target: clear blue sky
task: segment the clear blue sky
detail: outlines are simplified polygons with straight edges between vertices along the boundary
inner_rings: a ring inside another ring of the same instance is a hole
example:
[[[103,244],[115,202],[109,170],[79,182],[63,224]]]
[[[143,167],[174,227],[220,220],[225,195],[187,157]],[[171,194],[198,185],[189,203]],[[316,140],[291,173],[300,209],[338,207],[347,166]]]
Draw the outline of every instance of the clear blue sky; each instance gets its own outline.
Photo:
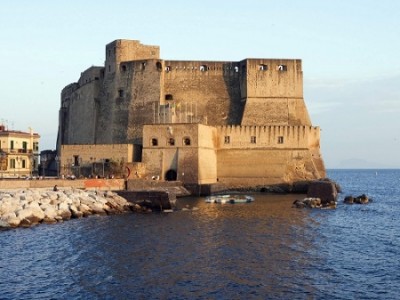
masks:
[[[239,60],[252,57],[271,58],[299,58],[303,60],[304,82],[304,96],[313,124],[322,127],[322,151],[327,167],[400,167],[400,0],[301,0],[267,0],[225,1],[219,0],[185,1],[181,0],[157,1],[118,0],[110,1],[81,1],[16,0],[2,2],[0,9],[0,70],[0,121],[6,119],[9,127],[18,130],[28,130],[29,126],[41,135],[41,150],[54,149],[56,141],[61,90],[65,86],[78,80],[81,72],[92,65],[104,65],[104,45],[119,38],[140,40],[143,44],[160,45],[162,59],[195,60]]]

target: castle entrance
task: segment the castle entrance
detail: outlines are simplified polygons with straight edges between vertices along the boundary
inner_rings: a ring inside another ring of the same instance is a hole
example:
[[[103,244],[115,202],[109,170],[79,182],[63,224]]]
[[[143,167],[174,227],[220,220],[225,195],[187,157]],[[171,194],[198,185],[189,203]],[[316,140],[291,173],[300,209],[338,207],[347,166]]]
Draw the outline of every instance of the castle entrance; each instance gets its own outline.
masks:
[[[171,169],[167,171],[165,175],[165,180],[168,181],[176,181],[177,179],[177,172],[175,170]]]

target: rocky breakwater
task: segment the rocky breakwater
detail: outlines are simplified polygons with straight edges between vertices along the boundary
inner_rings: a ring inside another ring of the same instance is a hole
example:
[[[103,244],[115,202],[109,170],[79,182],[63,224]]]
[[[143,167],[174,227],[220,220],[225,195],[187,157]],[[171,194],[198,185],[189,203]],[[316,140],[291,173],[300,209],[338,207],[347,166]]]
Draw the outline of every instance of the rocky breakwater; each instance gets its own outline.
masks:
[[[109,191],[105,192],[87,191],[76,189],[51,190],[47,189],[27,189],[24,190],[0,191],[0,228],[19,227],[29,227],[41,223],[54,223],[75,218],[85,217],[94,214],[112,214],[121,213],[129,211],[141,210],[140,206],[130,203],[115,193]]]

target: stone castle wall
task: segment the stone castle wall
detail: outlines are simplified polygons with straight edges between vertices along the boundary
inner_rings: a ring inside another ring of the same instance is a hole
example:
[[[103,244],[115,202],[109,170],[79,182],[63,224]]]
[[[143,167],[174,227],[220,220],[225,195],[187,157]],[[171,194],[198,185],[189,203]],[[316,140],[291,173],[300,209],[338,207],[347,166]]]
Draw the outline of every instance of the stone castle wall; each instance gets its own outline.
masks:
[[[320,132],[318,127],[313,127],[303,98],[303,77],[301,59],[248,59],[232,62],[162,60],[159,56],[159,47],[143,45],[138,41],[118,40],[106,45],[104,67],[92,67],[83,72],[78,82],[65,87],[61,96],[60,120],[58,145],[87,144],[134,144],[133,161],[143,161],[146,167],[146,176],[157,176],[164,179],[174,172],[178,180],[190,183],[208,184],[218,181],[230,183],[250,182],[284,181],[302,178],[315,178],[325,176],[325,169],[319,149]],[[168,125],[173,127],[176,145],[172,147],[168,143],[171,136]],[[150,142],[156,135],[159,143],[156,148]],[[191,137],[191,145],[182,144],[187,136]],[[158,126],[145,127],[150,124]]]
[[[319,143],[320,131],[318,127],[302,126],[222,126],[216,127],[197,124],[162,124],[160,125],[145,125],[144,132],[143,159],[150,176],[157,176],[164,181],[168,170],[174,170],[177,174],[177,179],[187,183],[194,183],[205,184],[218,182],[231,186],[242,186],[263,185],[312,179],[326,176],[319,150]],[[190,139],[190,145],[184,142]]]
[[[119,164],[132,164],[134,155],[134,144],[91,144],[89,145],[62,145],[60,149],[59,148],[60,158],[58,167],[59,169],[60,175],[71,175],[73,170],[79,167],[85,167],[102,164],[106,162],[113,162]]]

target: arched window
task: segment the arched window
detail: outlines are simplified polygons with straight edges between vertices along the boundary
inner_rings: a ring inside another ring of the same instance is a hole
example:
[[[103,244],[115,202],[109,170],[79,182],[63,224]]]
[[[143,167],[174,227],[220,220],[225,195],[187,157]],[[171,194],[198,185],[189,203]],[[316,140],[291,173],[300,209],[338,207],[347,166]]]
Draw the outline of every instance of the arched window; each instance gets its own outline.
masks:
[[[168,145],[170,146],[174,146],[175,144],[175,139],[173,138],[169,138],[168,141]]]
[[[158,140],[156,138],[152,138],[151,141],[151,145],[154,146],[158,146]]]
[[[177,172],[175,170],[172,169],[168,170],[165,174],[165,180],[168,181],[176,181],[177,179]]]
[[[157,62],[156,65],[157,70],[160,71],[162,70],[162,66],[161,62]]]
[[[260,64],[258,68],[260,71],[267,71],[268,69],[268,65],[264,64]]]
[[[165,69],[166,72],[170,72],[171,70],[171,66],[166,66]]]
[[[124,63],[122,66],[121,64],[121,70],[122,72],[126,72],[127,71],[127,67]]]
[[[287,71],[287,66],[285,65],[280,65],[277,67],[278,71],[284,72],[282,71]]]
[[[183,143],[186,147],[187,146],[191,145],[191,141],[189,137],[184,137],[183,139]]]

